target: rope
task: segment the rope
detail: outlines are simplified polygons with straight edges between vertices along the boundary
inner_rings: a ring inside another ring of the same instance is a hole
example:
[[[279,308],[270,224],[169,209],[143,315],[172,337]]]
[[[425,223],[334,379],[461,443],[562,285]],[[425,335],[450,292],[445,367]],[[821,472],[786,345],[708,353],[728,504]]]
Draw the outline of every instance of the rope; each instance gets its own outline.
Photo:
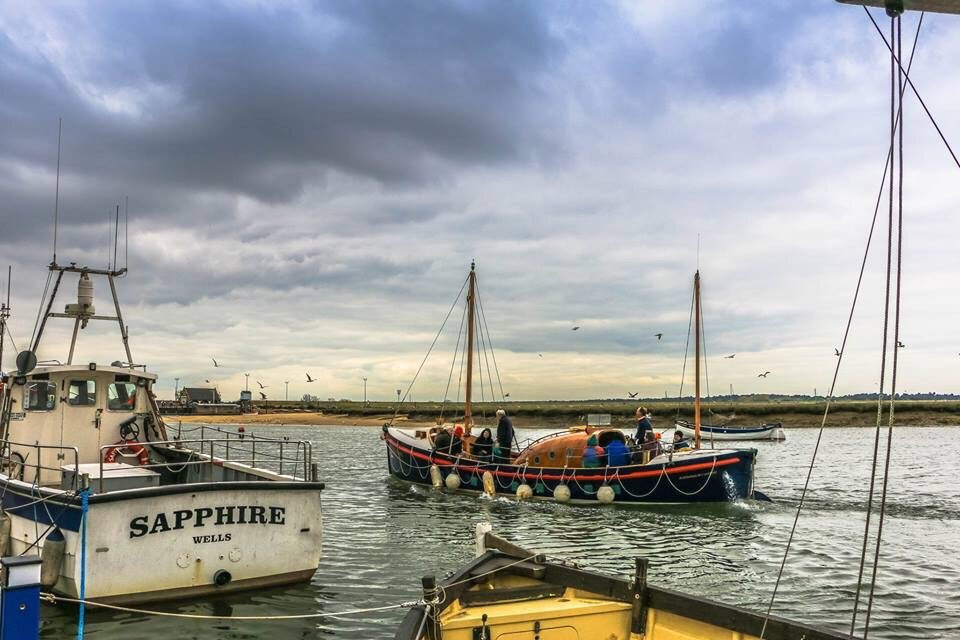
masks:
[[[863,537],[850,629],[850,636],[854,634],[862,587],[862,580],[866,563],[870,527],[872,516],[883,412],[884,386],[887,367],[887,354],[889,343],[890,298],[891,292],[894,195],[893,154],[890,155],[890,180],[888,184],[888,227],[883,324],[883,331],[880,378],[877,399],[877,411],[875,435]],[[895,53],[891,48],[890,71],[891,80],[890,97],[890,138],[891,150],[895,140],[897,126],[896,119],[896,70]],[[896,17],[890,17],[891,41],[895,35]]]
[[[46,299],[53,273],[54,272],[49,269],[46,282],[40,302],[35,322],[31,335],[30,344],[32,349],[40,320],[40,317],[43,312],[44,303]]]
[[[449,396],[449,391],[452,379],[452,375],[455,368],[458,354],[460,350],[460,345],[463,334],[463,327],[465,320],[467,306],[465,304],[461,317],[461,321],[457,336],[457,340],[446,387],[441,405],[440,417],[441,425],[443,420],[444,408]]]
[[[505,396],[499,371],[495,356],[495,351],[493,347],[492,340],[486,318],[485,313],[479,293],[479,286],[477,283],[475,290],[477,298],[478,307],[484,328],[487,334],[487,341],[490,346],[490,354],[494,364],[494,370],[497,378],[497,382],[501,393],[501,398],[505,400]]]
[[[444,589],[475,581],[483,577],[502,571],[506,569],[535,559],[542,554],[536,553],[528,557],[523,558],[481,574],[472,575],[468,578],[442,586]]]
[[[929,110],[909,76],[909,63],[907,70],[904,71],[900,62],[899,55],[895,54],[892,45],[888,43],[879,26],[868,9],[864,5],[864,9],[887,48],[891,53],[893,61],[903,74],[904,78],[910,87],[941,139],[955,163],[960,169],[960,160],[954,152],[939,126]],[[921,21],[923,14],[921,13]]]
[[[687,334],[682,368],[680,388],[678,393],[676,418],[679,419],[681,405],[683,394],[683,388],[685,380],[685,372],[689,350],[689,345],[694,313],[695,294],[691,294],[691,306],[689,314]]]
[[[664,471],[663,475],[667,476],[667,480],[673,489],[679,493],[686,496],[695,496],[705,490],[711,480],[716,467],[717,457],[714,456],[711,468],[703,485],[695,491],[691,492],[686,492],[680,489],[673,483],[668,474]]]
[[[398,403],[394,413],[388,424],[392,425],[398,415],[400,407],[406,398],[425,364],[444,329],[446,324],[466,286],[468,280],[465,280],[453,303],[448,311],[438,332],[432,342],[426,354],[420,364],[402,399]]]
[[[422,601],[413,601],[390,605],[328,613],[296,614],[283,615],[253,616],[213,615],[179,613],[141,609],[108,604],[95,601],[88,601],[81,597],[76,599],[44,592],[40,599],[50,603],[64,602],[69,603],[75,603],[80,605],[80,626],[78,630],[78,638],[82,637],[84,605],[129,613],[167,617],[203,620],[222,620],[257,621],[307,619],[331,617],[338,617],[406,608],[427,604]]]
[[[897,178],[898,196],[897,245],[896,254],[897,258],[894,315],[894,345],[891,372],[891,390],[889,404],[886,451],[881,492],[881,499],[870,587],[864,625],[864,639],[868,634],[872,610],[882,537],[886,503],[891,455],[898,364],[901,300],[903,229],[903,120],[899,122],[898,139],[898,174]],[[902,56],[902,26],[899,15],[896,20],[897,54]],[[904,90],[903,79],[903,70],[898,68],[897,85],[901,96]],[[891,235],[893,233],[891,217]]]
[[[765,616],[759,639],[763,639],[776,597],[802,511],[825,428],[834,395],[835,389],[852,325],[854,313],[857,305],[874,233],[877,219],[890,164],[890,158],[894,148],[890,145],[884,164],[884,169],[858,277],[840,348],[840,355],[837,360],[829,390],[826,399],[825,408],[813,450],[810,463],[797,507],[793,523],[787,541],[775,584]],[[907,68],[908,73],[912,65],[924,14],[922,12],[918,23]],[[897,121],[901,116],[898,111]]]
[[[86,560],[87,524],[88,502],[90,491],[88,487],[81,490],[81,548],[80,563],[81,571],[80,575],[79,604],[77,639],[82,640],[84,633],[85,611],[85,603]]]

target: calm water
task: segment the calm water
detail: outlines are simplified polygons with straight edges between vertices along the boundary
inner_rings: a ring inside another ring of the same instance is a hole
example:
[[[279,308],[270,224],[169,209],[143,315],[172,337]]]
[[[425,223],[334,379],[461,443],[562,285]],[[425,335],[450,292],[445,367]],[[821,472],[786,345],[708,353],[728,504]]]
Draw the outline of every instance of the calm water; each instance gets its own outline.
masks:
[[[390,480],[379,429],[344,427],[306,428],[248,427],[246,431],[313,440],[327,488],[324,494],[325,559],[310,585],[165,606],[164,610],[205,614],[264,615],[343,611],[416,599],[420,575],[442,575],[470,557],[474,523],[490,520],[496,531],[524,545],[612,573],[629,574],[637,554],[650,558],[650,582],[761,610],[768,602],[816,435],[815,429],[789,429],[786,443],[758,443],[757,487],[772,497],[776,503],[639,507],[586,507],[442,494]],[[883,547],[870,638],[960,638],[960,431],[955,428],[914,428],[897,430]],[[774,612],[791,618],[844,630],[849,624],[863,529],[873,433],[871,429],[835,429],[827,431]],[[181,640],[219,638],[390,638],[404,611],[337,619],[261,622],[191,621],[87,610],[86,637],[101,639],[155,639],[159,634]],[[42,638],[61,638],[76,633],[75,609],[46,607],[43,612]],[[521,430],[521,437],[537,433]]]

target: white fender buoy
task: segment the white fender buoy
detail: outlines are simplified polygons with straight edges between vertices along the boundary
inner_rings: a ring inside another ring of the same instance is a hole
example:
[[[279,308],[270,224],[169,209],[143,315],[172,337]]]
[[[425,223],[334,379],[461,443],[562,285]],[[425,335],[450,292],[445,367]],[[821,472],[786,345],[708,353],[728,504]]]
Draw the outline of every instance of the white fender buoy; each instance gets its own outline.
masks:
[[[516,496],[519,500],[523,500],[530,499],[533,495],[533,491],[531,487],[525,483],[521,483],[518,487],[516,491]]]
[[[484,491],[487,495],[491,497],[495,496],[496,492],[495,482],[493,475],[490,471],[485,471],[482,476],[482,482]]]
[[[602,485],[597,492],[597,497],[598,501],[604,504],[609,504],[613,502],[615,498],[615,493],[612,487],[608,485]]]
[[[438,466],[435,463],[430,466],[429,472],[431,479],[432,486],[436,489],[441,489],[443,486],[443,478]]]
[[[569,501],[571,498],[571,492],[569,486],[565,484],[560,484],[554,489],[553,493],[554,499],[558,502],[564,503]]]
[[[65,553],[66,543],[63,535],[59,528],[56,528],[44,539],[40,555],[41,557],[41,571],[40,582],[45,587],[53,587],[59,579],[61,572],[61,567]]]
[[[454,471],[453,471],[445,477],[445,484],[447,488],[452,491],[455,491],[459,489],[461,485],[461,480],[458,474]]]

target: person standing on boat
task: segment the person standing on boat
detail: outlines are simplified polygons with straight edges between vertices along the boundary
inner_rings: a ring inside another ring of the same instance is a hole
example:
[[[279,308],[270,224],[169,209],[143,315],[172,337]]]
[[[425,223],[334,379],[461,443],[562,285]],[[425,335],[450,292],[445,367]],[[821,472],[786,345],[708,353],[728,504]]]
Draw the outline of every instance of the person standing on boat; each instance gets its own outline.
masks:
[[[634,438],[637,443],[641,443],[645,442],[645,433],[648,431],[652,432],[653,430],[652,423],[649,417],[649,413],[645,407],[641,406],[636,409],[635,416],[637,423],[637,430]]]
[[[499,450],[499,454],[498,458],[503,462],[509,462],[511,449],[514,438],[514,429],[512,422],[503,409],[498,409],[496,413],[498,418],[497,433],[497,447]]]

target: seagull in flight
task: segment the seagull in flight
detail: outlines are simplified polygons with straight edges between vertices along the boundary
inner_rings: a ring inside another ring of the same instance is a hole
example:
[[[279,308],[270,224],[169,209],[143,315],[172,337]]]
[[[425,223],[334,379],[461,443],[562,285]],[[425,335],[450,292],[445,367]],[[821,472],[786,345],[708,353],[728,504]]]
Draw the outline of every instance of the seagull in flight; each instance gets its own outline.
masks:
[[[896,343],[897,348],[904,348],[905,346],[906,345],[902,342],[898,340],[897,341],[897,345]]]
[[[834,355],[838,357],[841,356],[841,351],[840,353],[839,349],[835,348],[835,353]]]
[[[765,378],[772,372],[768,371],[763,372],[765,373],[761,373],[756,377],[760,377]]]
[[[574,326],[573,326],[571,330],[574,331],[576,331],[580,329],[581,327],[578,325]]]
[[[215,368],[220,367],[222,367],[221,366],[217,361],[215,358],[211,357],[211,359]]]
[[[205,383],[210,384],[210,380],[209,379],[205,379]]]
[[[261,381],[257,380],[257,384],[258,384],[261,390],[268,387],[268,385],[263,385]]]
[[[313,378],[312,378],[309,373],[306,373],[306,378],[308,383],[312,383],[313,382],[317,380]]]
[[[631,398],[635,398],[638,396],[639,392],[633,392],[635,393],[628,392],[628,396]]]
[[[543,356],[543,354],[542,353],[538,353],[538,357],[542,358]]]
[[[510,393],[506,393],[505,395],[504,393],[504,398],[508,398],[510,397]]]
[[[657,338],[659,342],[662,338],[663,334],[662,332],[660,333],[656,333],[654,334]]]
[[[266,394],[261,391],[262,392],[259,392],[260,395],[262,400],[266,400],[267,398]]]
[[[733,354],[725,356],[725,359],[731,359],[735,358],[736,354]]]

